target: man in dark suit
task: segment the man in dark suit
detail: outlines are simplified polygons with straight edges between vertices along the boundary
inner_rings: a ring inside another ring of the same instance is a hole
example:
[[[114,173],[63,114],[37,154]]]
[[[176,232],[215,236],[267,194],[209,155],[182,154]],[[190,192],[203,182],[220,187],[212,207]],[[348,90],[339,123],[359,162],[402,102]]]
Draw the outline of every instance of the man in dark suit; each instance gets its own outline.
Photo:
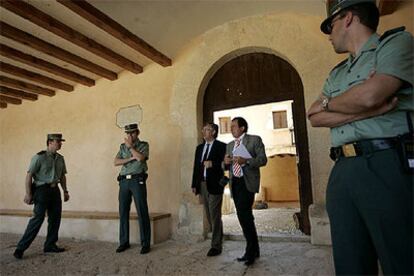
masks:
[[[197,146],[195,154],[192,184],[192,190],[196,195],[200,194],[202,198],[207,219],[212,230],[212,236],[211,249],[208,251],[207,256],[215,256],[221,254],[222,250],[223,231],[222,218],[221,220],[222,215],[221,211],[224,187],[219,183],[224,174],[222,166],[226,148],[226,144],[216,140],[218,133],[218,126],[213,123],[208,123],[203,126],[202,133],[205,142]]]
[[[247,265],[252,265],[257,257],[260,255],[257,232],[254,222],[254,218],[252,210],[252,206],[254,202],[255,193],[259,192],[260,180],[260,167],[265,166],[267,162],[267,158],[265,152],[265,148],[261,138],[258,136],[247,134],[248,125],[245,119],[241,117],[237,117],[232,120],[231,127],[232,136],[236,139],[227,145],[224,162],[229,169],[230,173],[230,182],[231,190],[237,212],[238,219],[241,226],[247,243],[244,255],[236,260],[243,262]],[[239,148],[244,146],[247,150],[250,156],[241,156]]]

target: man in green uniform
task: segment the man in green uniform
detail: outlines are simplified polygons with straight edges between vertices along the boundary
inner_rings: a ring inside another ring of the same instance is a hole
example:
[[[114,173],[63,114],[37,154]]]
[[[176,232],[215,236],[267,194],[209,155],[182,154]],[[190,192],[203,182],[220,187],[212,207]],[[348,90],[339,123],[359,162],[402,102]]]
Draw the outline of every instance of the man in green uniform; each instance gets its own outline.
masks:
[[[66,179],[65,174],[67,174],[64,157],[56,152],[61,149],[63,139],[61,134],[47,134],[47,150],[41,151],[33,156],[25,179],[26,193],[23,201],[27,204],[34,204],[33,215],[29,222],[25,232],[18,244],[14,254],[16,258],[21,259],[25,250],[28,248],[37,235],[42,225],[47,210],[48,216],[48,227],[46,240],[44,244],[44,252],[48,252],[57,253],[62,252],[66,249],[57,246],[58,234],[61,218],[62,204],[60,190],[57,183],[60,183],[63,190],[65,202],[69,200],[69,195],[66,184]]]
[[[332,144],[331,157],[335,162],[328,182],[326,202],[331,225],[331,232],[336,273],[354,275],[378,273],[377,260],[379,260],[384,274],[413,275],[413,179],[404,165],[407,161],[403,154],[404,143],[402,137],[412,137],[413,103],[413,37],[402,28],[390,30],[380,37],[376,32],[379,21],[379,12],[374,1],[364,0],[337,0],[327,2],[328,17],[321,25],[321,31],[328,35],[336,53],[349,53],[349,57],[334,68],[326,81],[320,98],[314,102],[308,112],[308,117],[314,127],[330,127]]]
[[[115,158],[114,162],[115,166],[122,166],[118,179],[119,183],[119,204],[120,226],[120,244],[116,251],[118,253],[122,252],[130,247],[129,238],[129,218],[131,202],[133,197],[137,211],[140,230],[141,246],[141,254],[147,254],[150,250],[151,232],[147,201],[146,178],[147,180],[147,160],[149,156],[149,147],[148,143],[138,139],[140,132],[136,123],[125,126],[125,131],[127,135],[120,147],[120,149]]]

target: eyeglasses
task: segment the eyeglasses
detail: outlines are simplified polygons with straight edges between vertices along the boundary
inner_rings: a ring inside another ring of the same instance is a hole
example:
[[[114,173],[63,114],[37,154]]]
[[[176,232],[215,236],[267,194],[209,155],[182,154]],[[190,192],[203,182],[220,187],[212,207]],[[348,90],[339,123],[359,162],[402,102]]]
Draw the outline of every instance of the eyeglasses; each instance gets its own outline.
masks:
[[[341,16],[341,15],[333,19],[329,25],[328,26],[329,35],[331,33],[334,25],[337,21],[342,19],[343,18],[345,17],[343,16]]]

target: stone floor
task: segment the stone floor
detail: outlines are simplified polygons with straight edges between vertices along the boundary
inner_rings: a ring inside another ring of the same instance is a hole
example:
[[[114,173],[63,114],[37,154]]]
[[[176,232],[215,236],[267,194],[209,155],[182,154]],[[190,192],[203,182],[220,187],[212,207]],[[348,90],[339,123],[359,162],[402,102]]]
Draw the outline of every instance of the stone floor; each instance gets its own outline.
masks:
[[[57,254],[49,253],[45,255],[42,251],[43,237],[37,237],[31,247],[26,251],[22,260],[15,259],[12,255],[20,235],[0,233],[0,275],[7,275],[216,275],[333,275],[332,255],[330,247],[312,245],[308,243],[294,242],[261,242],[261,256],[253,266],[249,267],[235,261],[236,257],[242,255],[245,243],[241,241],[225,241],[222,255],[215,257],[206,257],[205,255],[209,248],[210,241],[196,242],[183,242],[171,240],[154,246],[149,254],[145,255],[138,254],[139,249],[138,245],[132,245],[131,249],[119,254],[115,253],[116,244],[107,242],[87,241],[80,241],[73,239],[61,239],[59,245],[64,246],[68,251]]]
[[[268,202],[269,209],[253,210],[253,212],[255,219],[255,224],[257,229],[258,235],[263,235],[279,233],[280,234],[284,234],[303,235],[301,231],[297,229],[293,217],[294,213],[299,212],[300,210],[298,202],[280,203],[276,203]],[[223,220],[223,227],[224,233],[229,234],[241,234],[242,232],[236,214],[232,213],[233,214],[224,215],[222,216]]]

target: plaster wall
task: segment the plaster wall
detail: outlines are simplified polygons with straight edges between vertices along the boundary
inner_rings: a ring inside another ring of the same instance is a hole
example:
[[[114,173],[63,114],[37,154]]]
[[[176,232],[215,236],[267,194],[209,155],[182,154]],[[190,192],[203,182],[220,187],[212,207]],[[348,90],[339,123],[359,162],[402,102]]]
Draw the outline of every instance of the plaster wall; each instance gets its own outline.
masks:
[[[268,201],[275,201],[279,202],[288,201],[299,201],[298,179],[296,159],[296,156],[291,156],[287,155],[282,157],[277,155],[270,158],[268,158],[268,162],[265,168],[261,170],[261,187],[265,188],[265,199]]]
[[[322,17],[293,13],[279,13],[244,18],[226,23],[214,28],[195,38],[184,48],[173,62],[173,66],[165,68],[154,64],[146,66],[143,74],[136,75],[128,72],[122,72],[114,83],[101,78],[94,87],[88,88],[78,85],[75,91],[70,93],[59,91],[55,97],[42,97],[36,102],[26,102],[21,106],[11,106],[0,112],[0,208],[13,209],[32,209],[23,203],[25,173],[31,156],[45,147],[45,134],[52,132],[62,132],[67,140],[60,152],[65,156],[68,172],[68,182],[71,198],[64,206],[64,210],[89,211],[117,211],[118,186],[115,178],[120,168],[113,167],[113,159],[124,136],[123,132],[115,126],[115,114],[120,107],[138,104],[143,108],[143,121],[141,125],[141,138],[150,143],[148,198],[150,211],[168,212],[172,214],[174,234],[202,234],[202,208],[189,189],[191,178],[194,149],[200,139],[199,131],[202,119],[202,98],[209,79],[225,62],[240,54],[254,52],[272,53],[285,59],[297,70],[302,80],[306,108],[310,105],[319,93],[325,78],[333,66],[344,57],[334,54],[326,36],[318,32]],[[329,135],[327,130],[311,128],[308,123],[308,133],[314,202],[323,205],[328,174],[332,164],[328,157]],[[406,24],[412,32],[412,1],[404,9],[386,18],[380,30]]]

